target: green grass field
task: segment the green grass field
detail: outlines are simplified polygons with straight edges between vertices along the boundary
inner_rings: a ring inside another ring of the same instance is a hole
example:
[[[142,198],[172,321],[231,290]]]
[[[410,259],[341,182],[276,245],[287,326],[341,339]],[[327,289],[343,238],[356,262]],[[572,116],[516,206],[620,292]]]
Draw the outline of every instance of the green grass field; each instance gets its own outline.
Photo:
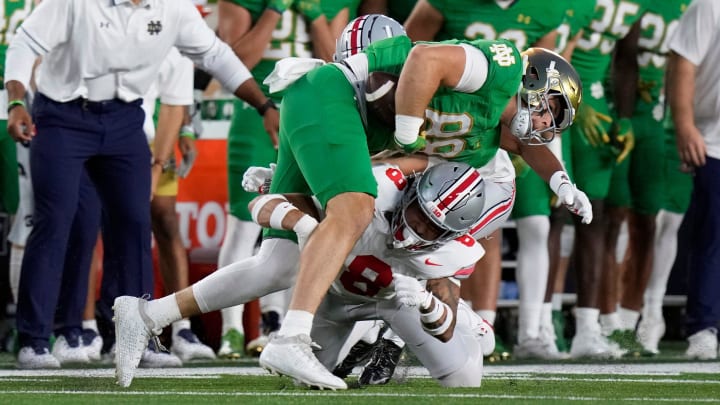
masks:
[[[227,403],[296,404],[379,404],[478,403],[481,399],[498,403],[557,404],[579,402],[622,403],[634,402],[687,404],[692,403],[720,403],[720,362],[687,362],[682,360],[680,348],[669,348],[660,357],[631,359],[608,362],[584,362],[570,361],[553,363],[506,361],[486,365],[482,387],[477,389],[447,389],[441,387],[410,359],[404,361],[396,374],[396,379],[386,386],[358,387],[354,374],[347,378],[350,389],[346,391],[318,391],[295,385],[291,379],[269,375],[252,359],[198,363],[179,369],[140,369],[130,389],[123,389],[115,384],[114,371],[109,364],[53,371],[27,371],[14,369],[14,357],[6,353],[0,354],[0,404],[92,404],[141,403],[196,404],[204,402],[215,404]]]

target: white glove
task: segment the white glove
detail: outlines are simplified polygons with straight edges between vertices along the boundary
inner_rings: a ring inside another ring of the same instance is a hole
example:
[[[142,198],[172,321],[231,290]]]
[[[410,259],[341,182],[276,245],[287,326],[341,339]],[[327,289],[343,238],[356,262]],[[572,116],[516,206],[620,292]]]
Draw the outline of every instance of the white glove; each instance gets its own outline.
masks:
[[[253,166],[248,168],[243,175],[242,186],[245,191],[250,192],[255,192],[263,194],[269,191],[271,180],[275,172],[276,164],[271,163],[269,168]]]
[[[549,183],[551,189],[558,197],[559,201],[563,204],[572,212],[577,215],[582,217],[582,223],[588,224],[593,220],[592,206],[588,198],[585,193],[578,189],[575,185],[571,183],[567,174],[563,171],[557,171],[551,176]]]
[[[570,204],[565,204],[568,209],[573,213],[577,215],[582,217],[582,224],[588,224],[592,221],[593,217],[592,205],[589,199],[585,193],[577,188],[575,185],[572,185],[572,197],[573,202]]]
[[[396,295],[396,296],[403,305],[409,307],[419,307],[424,305],[427,306],[432,298],[432,294],[426,290],[418,280],[412,277],[402,275],[397,273],[393,275],[393,283]]]

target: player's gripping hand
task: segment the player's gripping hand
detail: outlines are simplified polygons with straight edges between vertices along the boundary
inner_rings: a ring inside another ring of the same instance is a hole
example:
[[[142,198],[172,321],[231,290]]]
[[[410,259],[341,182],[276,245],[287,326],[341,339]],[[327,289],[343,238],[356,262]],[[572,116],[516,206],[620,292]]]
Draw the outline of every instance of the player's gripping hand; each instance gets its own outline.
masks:
[[[426,290],[420,282],[415,278],[395,273],[393,276],[393,283],[396,295],[399,301],[405,306],[413,308],[417,307],[418,308],[426,307],[432,299],[432,294]]]
[[[320,17],[324,15],[320,2],[320,0],[294,0],[294,7],[299,13],[307,18],[311,22]]]
[[[269,0],[266,7],[281,14],[292,5],[293,1],[294,0]]]
[[[616,162],[620,163],[626,159],[634,147],[635,145],[635,138],[631,120],[628,118],[620,118],[613,122],[610,137],[610,144],[615,154],[617,154]]]
[[[271,180],[274,174],[277,165],[271,162],[269,168],[253,166],[248,168],[243,175],[242,186],[245,191],[250,192],[254,192],[264,194],[268,192],[270,188]]]
[[[563,204],[572,212],[577,215],[582,217],[582,223],[589,224],[593,218],[592,206],[586,194],[571,183],[567,173],[563,171],[556,171],[551,177],[549,183],[551,189],[558,197],[559,201]]]
[[[594,147],[609,143],[610,139],[604,127],[603,122],[608,123],[612,122],[612,118],[607,115],[598,112],[592,107],[586,103],[581,103],[578,109],[574,125],[578,126],[584,135],[584,141]]]
[[[425,149],[426,143],[425,138],[426,134],[422,127],[424,124],[424,118],[405,115],[395,115],[395,124],[394,141],[404,152],[410,154]]]

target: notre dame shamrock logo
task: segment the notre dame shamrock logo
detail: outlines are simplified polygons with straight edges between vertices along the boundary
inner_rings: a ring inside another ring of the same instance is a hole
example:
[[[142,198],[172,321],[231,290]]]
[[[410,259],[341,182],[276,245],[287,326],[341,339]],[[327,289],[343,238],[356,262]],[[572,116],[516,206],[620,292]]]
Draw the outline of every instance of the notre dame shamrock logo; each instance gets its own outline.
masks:
[[[162,28],[162,25],[160,21],[150,21],[147,26],[147,30],[150,35],[157,35],[161,32]]]

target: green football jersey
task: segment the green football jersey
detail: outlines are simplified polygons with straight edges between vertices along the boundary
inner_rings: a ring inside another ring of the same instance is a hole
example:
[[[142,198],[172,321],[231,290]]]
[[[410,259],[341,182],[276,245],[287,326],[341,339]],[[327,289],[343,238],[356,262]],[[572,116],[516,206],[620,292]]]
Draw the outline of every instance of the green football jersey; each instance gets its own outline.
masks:
[[[0,86],[3,86],[4,80],[5,59],[8,46],[17,29],[24,20],[29,14],[33,7],[31,0],[1,0],[0,5],[2,6],[3,24],[2,28],[0,32],[1,36],[0,41],[0,79],[1,77]]]
[[[669,51],[668,44],[670,36],[677,26],[680,17],[689,4],[691,0],[667,0],[659,2],[655,2],[651,4],[641,21],[641,35],[638,42],[639,49],[638,58],[639,69],[638,102],[636,108],[639,112],[655,107],[662,94],[667,56]],[[662,106],[658,111],[658,121],[662,116]]]
[[[465,93],[442,87],[435,94],[426,110],[426,122],[425,126],[427,145],[424,153],[441,156],[449,160],[463,161],[475,167],[482,167],[496,154],[500,140],[499,118],[512,97],[516,95],[522,74],[522,60],[519,52],[512,42],[505,40],[480,40],[472,41],[464,40],[447,40],[440,43],[455,44],[465,43],[476,47],[485,54],[489,62],[487,79],[481,88],[473,93]],[[382,71],[399,74],[412,46],[409,38],[403,36],[386,39],[370,45],[367,49],[369,71]]]
[[[630,30],[632,26],[645,13],[649,0],[575,0],[572,4],[578,23],[582,23],[583,33],[577,44],[572,56],[572,63],[578,72],[583,83],[583,88],[594,98],[602,98],[604,95],[601,87],[607,74],[617,40],[624,38]]]
[[[272,34],[272,39],[264,52],[261,60],[252,70],[253,76],[265,94],[269,95],[268,87],[262,83],[265,78],[273,69],[278,60],[288,57],[312,57],[312,44],[309,24],[303,16],[298,13],[291,7],[282,14],[281,18]],[[267,0],[225,0],[240,6],[248,10],[251,16],[254,25],[258,20],[267,6]],[[338,11],[347,5],[352,3],[352,0],[323,0],[323,9]]]
[[[442,40],[456,38],[493,40],[498,39],[506,39],[512,41],[518,49],[523,50],[531,46],[542,37],[559,27],[565,15],[565,1],[518,0],[506,8],[502,8],[493,0],[429,0],[430,4],[443,14],[445,21],[443,26],[436,36],[436,40]]]

